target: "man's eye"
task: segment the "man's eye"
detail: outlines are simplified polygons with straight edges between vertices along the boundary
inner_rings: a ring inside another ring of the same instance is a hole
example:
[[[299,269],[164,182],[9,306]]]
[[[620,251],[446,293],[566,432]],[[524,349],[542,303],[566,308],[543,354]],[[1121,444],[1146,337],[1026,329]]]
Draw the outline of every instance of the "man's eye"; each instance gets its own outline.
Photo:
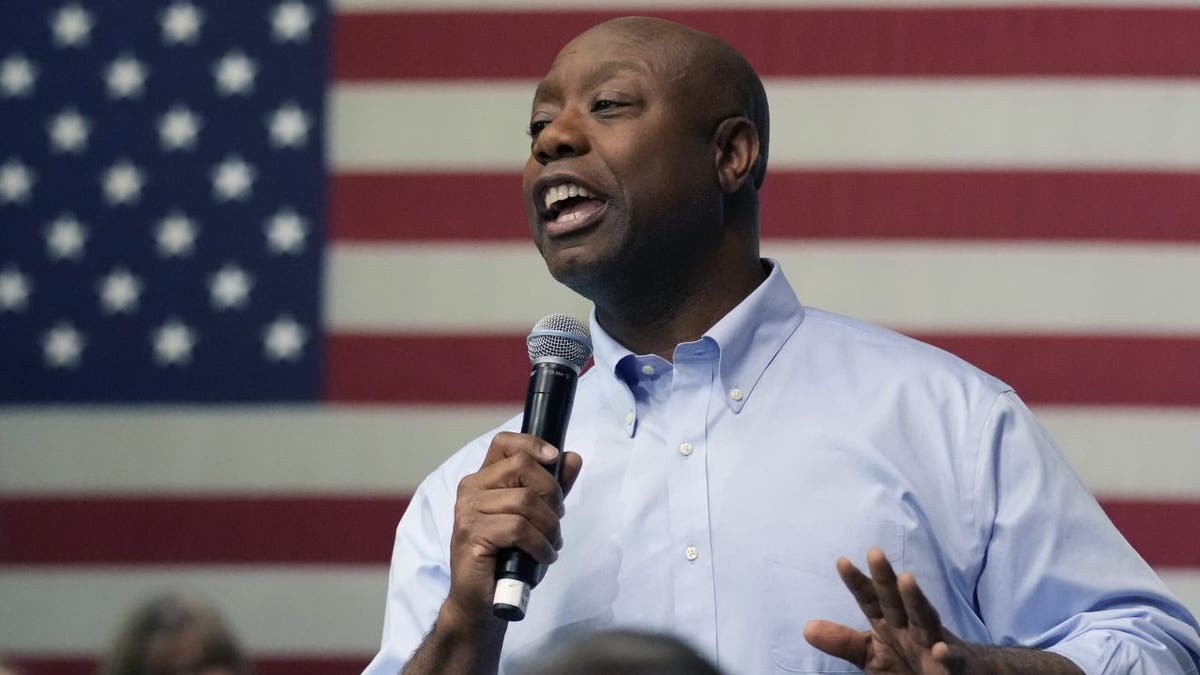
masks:
[[[530,137],[535,138],[545,127],[549,125],[549,121],[543,120],[530,122],[527,133]]]
[[[609,99],[600,99],[593,103],[592,111],[597,112],[622,107],[626,105],[625,103]]]

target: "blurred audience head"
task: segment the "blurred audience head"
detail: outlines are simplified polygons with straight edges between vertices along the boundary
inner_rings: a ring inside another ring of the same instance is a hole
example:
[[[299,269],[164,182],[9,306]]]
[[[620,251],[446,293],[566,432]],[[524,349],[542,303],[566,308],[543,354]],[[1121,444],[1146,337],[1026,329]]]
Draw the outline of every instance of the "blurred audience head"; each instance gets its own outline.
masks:
[[[124,623],[100,671],[101,675],[251,675],[253,671],[233,635],[214,608],[195,596],[168,593],[153,598],[132,611]]]
[[[608,630],[582,635],[547,647],[538,658],[527,662],[517,669],[518,675],[598,675],[616,673],[631,675],[721,675],[721,671],[680,639],[667,635],[627,630]]]

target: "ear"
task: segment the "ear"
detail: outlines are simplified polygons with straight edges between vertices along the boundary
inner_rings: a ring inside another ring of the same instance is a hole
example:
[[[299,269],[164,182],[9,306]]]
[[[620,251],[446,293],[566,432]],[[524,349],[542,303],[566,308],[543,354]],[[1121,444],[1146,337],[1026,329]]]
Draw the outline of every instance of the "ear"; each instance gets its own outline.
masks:
[[[752,121],[743,116],[734,116],[722,121],[714,134],[714,141],[716,152],[716,166],[719,182],[723,192],[727,194],[735,194],[750,177],[752,169],[758,161],[760,149],[758,130]]]

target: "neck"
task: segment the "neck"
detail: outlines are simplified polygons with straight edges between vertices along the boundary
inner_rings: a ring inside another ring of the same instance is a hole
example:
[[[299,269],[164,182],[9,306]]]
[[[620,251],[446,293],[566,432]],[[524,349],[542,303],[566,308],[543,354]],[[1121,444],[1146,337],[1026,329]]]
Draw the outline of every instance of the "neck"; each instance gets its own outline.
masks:
[[[626,348],[637,354],[657,354],[670,361],[678,344],[696,340],[746,298],[767,276],[766,268],[754,251],[752,256],[745,256],[733,264],[726,262],[719,267],[695,268],[692,279],[663,275],[657,284],[624,289],[610,297],[595,298],[597,320],[606,332]]]

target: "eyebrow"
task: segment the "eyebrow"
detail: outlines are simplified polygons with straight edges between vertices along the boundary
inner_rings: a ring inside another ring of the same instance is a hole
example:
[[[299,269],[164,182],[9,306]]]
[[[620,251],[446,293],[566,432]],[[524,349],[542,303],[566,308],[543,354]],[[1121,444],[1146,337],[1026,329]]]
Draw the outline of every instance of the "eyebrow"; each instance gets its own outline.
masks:
[[[582,80],[584,89],[588,89],[617,75],[625,72],[632,71],[642,75],[648,75],[650,71],[643,62],[631,60],[618,60],[616,61],[606,61],[592,66],[584,75]],[[535,101],[560,95],[561,89],[555,82],[548,80],[542,80],[537,86],[534,97]]]

